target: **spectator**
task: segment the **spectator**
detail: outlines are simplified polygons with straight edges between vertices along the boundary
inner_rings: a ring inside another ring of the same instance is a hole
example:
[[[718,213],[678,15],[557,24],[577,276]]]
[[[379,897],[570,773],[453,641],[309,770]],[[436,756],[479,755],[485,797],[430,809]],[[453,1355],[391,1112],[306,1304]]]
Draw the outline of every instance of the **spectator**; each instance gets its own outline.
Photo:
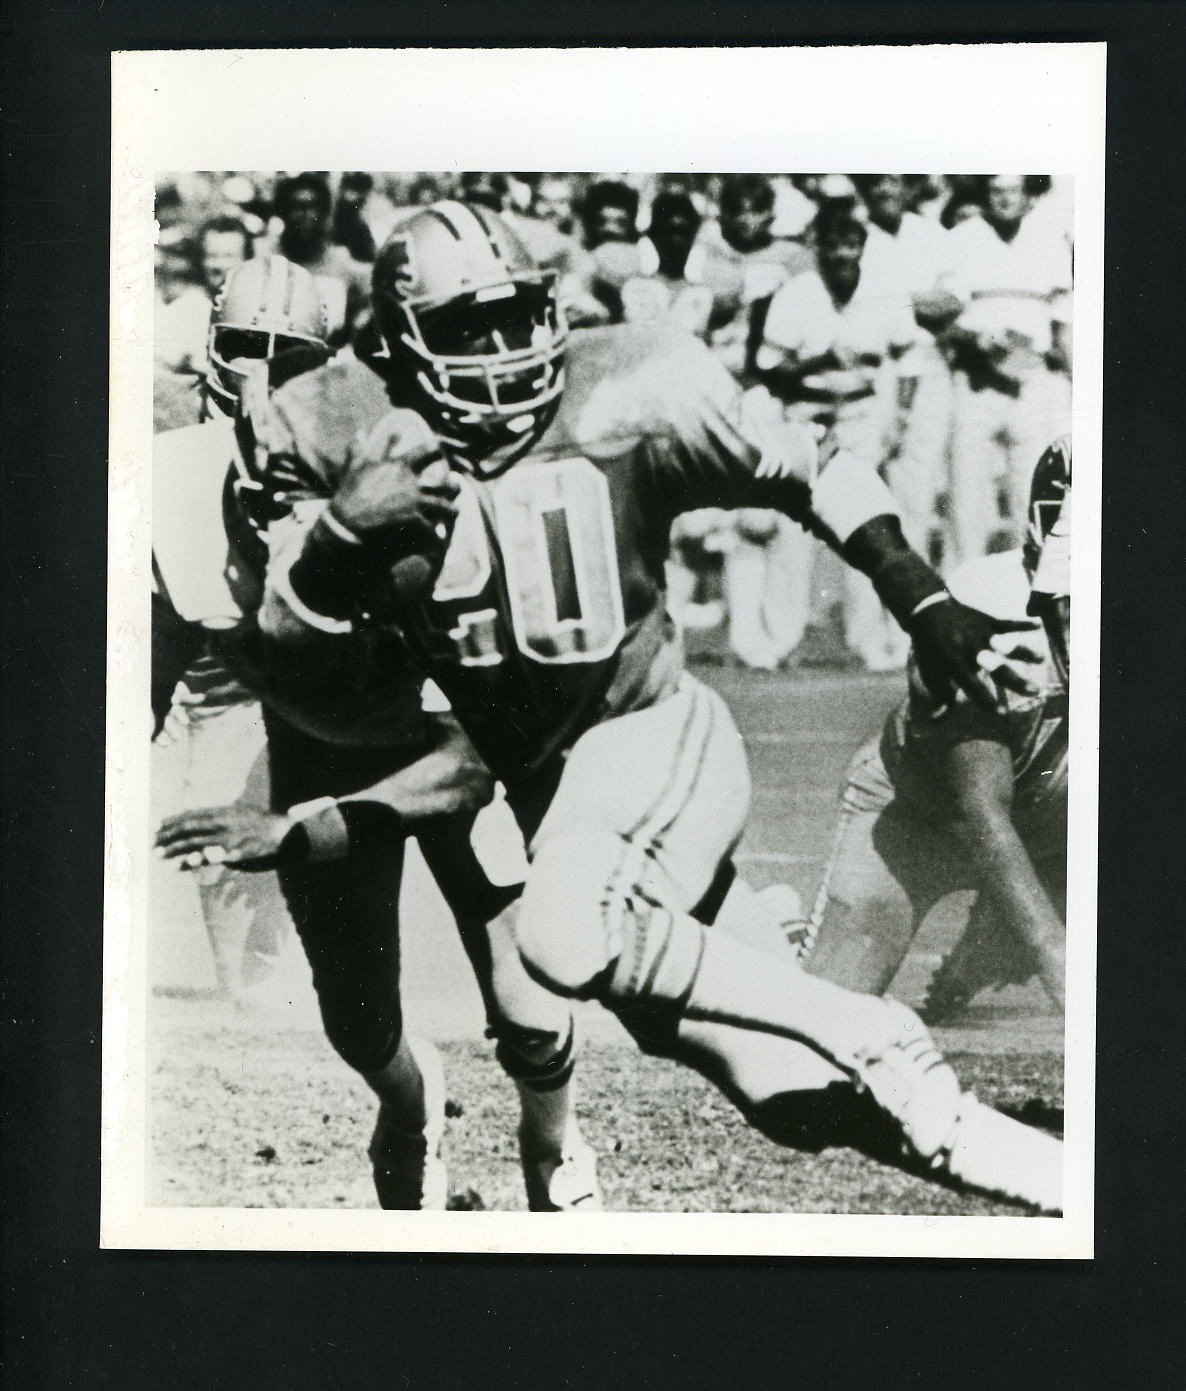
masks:
[[[532,190],[530,209],[524,213],[507,209],[502,215],[521,237],[537,264],[542,268],[556,271],[562,278],[569,275],[577,259],[579,250],[576,238],[572,233],[572,193],[570,180],[565,175],[542,175]]]
[[[712,291],[713,301],[710,323],[710,345],[730,370],[740,377],[745,373],[753,306],[767,300],[790,275],[811,265],[810,255],[799,241],[777,241],[772,234],[775,209],[774,189],[766,177],[757,173],[728,176],[721,185],[719,221],[704,224],[698,243],[703,247],[702,281]]]
[[[689,270],[689,261],[702,221],[690,196],[682,193],[660,193],[652,205],[649,236],[639,244],[641,274],[628,280],[622,287],[623,318],[630,321],[644,321],[670,314],[697,336],[706,336],[712,301],[711,291],[697,281],[696,268]]]
[[[583,247],[575,259],[573,273],[565,288],[565,307],[571,323],[576,326],[620,321],[623,314],[621,291],[626,282],[640,273],[637,223],[640,199],[636,190],[619,180],[601,180],[591,185],[586,194],[581,211]]]
[[[624,182],[605,180],[594,183],[589,189],[584,200],[581,213],[584,247],[591,251],[606,244],[633,244],[638,240],[637,225],[639,209],[639,194]]]
[[[886,462],[889,482],[901,507],[904,529],[912,545],[938,565],[942,563],[946,537],[947,458],[951,426],[951,376],[931,333],[922,333],[911,352],[908,375],[917,382],[916,395],[898,449]],[[886,275],[907,286],[916,317],[925,322],[936,284],[944,268],[945,246],[949,234],[938,222],[910,210],[911,182],[907,176],[882,173],[853,176],[870,220],[866,260],[869,264],[884,263]]]
[[[906,284],[894,274],[892,262],[865,261],[868,231],[843,199],[823,204],[814,224],[817,266],[793,277],[772,297],[755,363],[764,384],[791,418],[827,426],[837,444],[869,460],[881,461],[896,452],[913,397],[914,381],[899,371],[899,362],[919,338]],[[843,634],[848,647],[871,669],[882,670],[901,665],[906,653],[896,626],[884,614],[868,581],[854,572],[852,578],[820,569],[822,599],[834,606],[834,595],[844,592]],[[798,597],[794,628],[803,633],[808,619],[815,543],[795,532],[792,546],[783,545],[779,562],[797,566],[798,582],[783,587]]]
[[[228,273],[237,265],[250,258],[253,246],[251,238],[241,219],[220,215],[205,222],[197,235],[192,273],[193,282],[160,310],[156,321],[154,351],[158,367],[172,373],[183,374],[195,379],[204,373],[211,306]]]
[[[441,199],[445,194],[441,184],[432,174],[422,174],[415,178],[409,186],[408,190],[407,201],[409,207],[414,208],[430,206]]]
[[[563,174],[545,174],[537,181],[530,210],[532,218],[552,225],[565,236],[572,236],[574,232],[574,191],[571,177]]]
[[[950,463],[952,525],[956,559],[962,562],[1021,542],[1032,462],[1049,440],[1067,432],[1070,398],[1069,328],[1072,275],[1070,247],[1057,221],[1030,215],[1034,201],[1022,175],[992,175],[982,182],[983,213],[954,227],[947,242],[949,268],[939,281],[950,300],[952,318],[940,336],[953,376],[954,413]]]
[[[486,171],[462,172],[459,183],[459,197],[462,201],[472,203],[485,207],[494,212],[501,214],[507,205],[509,188],[507,176],[502,173]]]
[[[276,188],[276,211],[283,224],[277,248],[286,258],[310,271],[314,275],[327,310],[330,344],[338,345],[347,341],[369,312],[370,284],[369,268],[352,257],[347,249],[331,242],[331,220],[332,198],[328,181],[321,173],[303,172],[285,180]]]
[[[333,216],[332,241],[335,245],[343,247],[354,260],[360,263],[372,263],[376,254],[375,238],[362,212],[374,188],[374,179],[367,172],[355,171],[342,174]]]
[[[940,222],[945,229],[950,230],[962,222],[980,215],[983,202],[983,179],[978,175],[946,175],[945,180],[948,190],[948,195],[940,213]]]

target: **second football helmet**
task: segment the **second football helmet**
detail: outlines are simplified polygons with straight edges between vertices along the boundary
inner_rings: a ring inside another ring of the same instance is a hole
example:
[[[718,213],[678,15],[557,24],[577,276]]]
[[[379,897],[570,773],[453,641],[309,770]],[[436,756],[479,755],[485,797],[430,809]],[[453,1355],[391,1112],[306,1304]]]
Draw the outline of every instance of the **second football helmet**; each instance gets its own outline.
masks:
[[[260,360],[271,362],[302,347],[325,354],[328,322],[325,306],[315,278],[304,268],[275,253],[244,262],[228,276],[212,310],[208,341],[207,397],[211,404],[224,414],[233,414],[246,376]]]
[[[1071,490],[1071,444],[1065,436],[1048,447],[1039,460],[1032,479],[1026,531],[1023,547],[1023,559],[1031,590],[1029,613],[1042,620],[1055,662],[1064,681],[1068,677],[1069,661]]]
[[[377,257],[373,274],[373,313],[385,350],[372,364],[387,378],[393,395],[421,412],[456,461],[479,477],[495,477],[531,448],[553,418],[564,384],[565,322],[558,301],[555,273],[539,269],[523,243],[502,218],[484,207],[445,200],[411,217],[396,228]]]

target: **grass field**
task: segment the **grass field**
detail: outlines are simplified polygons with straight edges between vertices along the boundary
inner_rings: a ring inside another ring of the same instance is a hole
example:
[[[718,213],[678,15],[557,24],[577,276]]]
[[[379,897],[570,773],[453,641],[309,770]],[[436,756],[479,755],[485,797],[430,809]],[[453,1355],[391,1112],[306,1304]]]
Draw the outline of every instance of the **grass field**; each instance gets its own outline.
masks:
[[[373,1206],[365,1153],[375,1109],[368,1090],[334,1057],[320,1030],[304,963],[294,943],[247,1012],[214,998],[209,955],[195,906],[161,870],[156,877],[151,961],[150,1068],[151,1203],[202,1206],[340,1208]],[[714,1090],[688,1070],[640,1055],[610,1017],[590,1006],[584,1013],[586,1044],[580,1068],[582,1123],[598,1152],[606,1205],[618,1210],[988,1214],[1016,1210],[943,1191],[842,1150],[814,1156],[782,1150],[752,1132]],[[900,678],[823,675],[765,676],[702,664],[695,670],[725,693],[745,737],[754,771],[755,798],[740,868],[756,887],[790,881],[810,904],[830,842],[837,790],[849,753],[878,723],[900,690]],[[420,864],[411,864],[406,888],[404,945],[406,1010],[411,1027],[441,1044],[449,1083],[450,1115],[445,1151],[455,1207],[523,1208],[515,1145],[516,1101],[484,1038],[479,998],[445,912]],[[1062,1032],[1036,984],[980,996],[956,1027],[935,1031],[956,1070],[984,1101],[1038,1115],[1062,1105]],[[895,984],[895,994],[915,1004],[959,921],[959,904],[948,904],[926,925]]]

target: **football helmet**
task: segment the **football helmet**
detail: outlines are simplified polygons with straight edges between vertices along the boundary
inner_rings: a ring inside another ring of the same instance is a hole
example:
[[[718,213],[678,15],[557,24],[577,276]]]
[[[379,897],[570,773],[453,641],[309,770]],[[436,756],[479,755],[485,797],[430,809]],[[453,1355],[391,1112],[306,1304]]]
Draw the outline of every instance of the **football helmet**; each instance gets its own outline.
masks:
[[[301,371],[310,365],[310,356],[325,358],[328,323],[326,311],[316,280],[308,271],[275,253],[244,262],[228,276],[212,310],[207,349],[208,365],[206,388],[208,402],[223,414],[233,415],[247,375],[259,361],[274,362],[290,353]]]
[[[541,271],[520,239],[500,216],[477,205],[444,200],[412,216],[396,228],[380,252],[373,270],[373,314],[384,348],[371,364],[386,378],[393,398],[418,410],[436,432],[452,460],[480,478],[496,477],[530,449],[553,419],[563,387],[567,330],[558,299],[555,272]]]
[[[1023,545],[1023,560],[1031,590],[1028,612],[1043,622],[1054,660],[1063,681],[1067,680],[1069,664],[1071,486],[1071,447],[1069,439],[1064,437],[1047,448],[1036,466],[1032,481],[1025,539]]]

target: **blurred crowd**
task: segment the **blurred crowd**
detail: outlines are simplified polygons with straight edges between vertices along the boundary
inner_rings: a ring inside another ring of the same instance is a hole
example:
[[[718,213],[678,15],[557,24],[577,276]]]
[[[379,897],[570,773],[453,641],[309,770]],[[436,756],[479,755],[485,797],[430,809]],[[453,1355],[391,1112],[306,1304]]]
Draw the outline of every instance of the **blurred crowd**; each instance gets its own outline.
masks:
[[[313,273],[322,291],[333,345],[346,349],[369,318],[370,261],[403,215],[443,198],[458,198],[501,212],[542,265],[556,272],[570,325],[575,328],[672,316],[705,342],[747,389],[753,410],[810,425],[824,438],[876,460],[901,509],[909,539],[941,569],[1019,543],[1033,461],[1070,423],[1072,209],[1070,181],[1038,175],[417,173],[227,172],[165,176],[157,189],[156,429],[170,428],[196,419],[211,304],[230,268],[255,254],[275,250]],[[906,640],[878,603],[869,582],[776,512],[747,509],[688,513],[677,525],[669,568],[672,610],[687,627],[725,626],[735,660],[761,670],[800,665],[890,670],[905,664]]]

